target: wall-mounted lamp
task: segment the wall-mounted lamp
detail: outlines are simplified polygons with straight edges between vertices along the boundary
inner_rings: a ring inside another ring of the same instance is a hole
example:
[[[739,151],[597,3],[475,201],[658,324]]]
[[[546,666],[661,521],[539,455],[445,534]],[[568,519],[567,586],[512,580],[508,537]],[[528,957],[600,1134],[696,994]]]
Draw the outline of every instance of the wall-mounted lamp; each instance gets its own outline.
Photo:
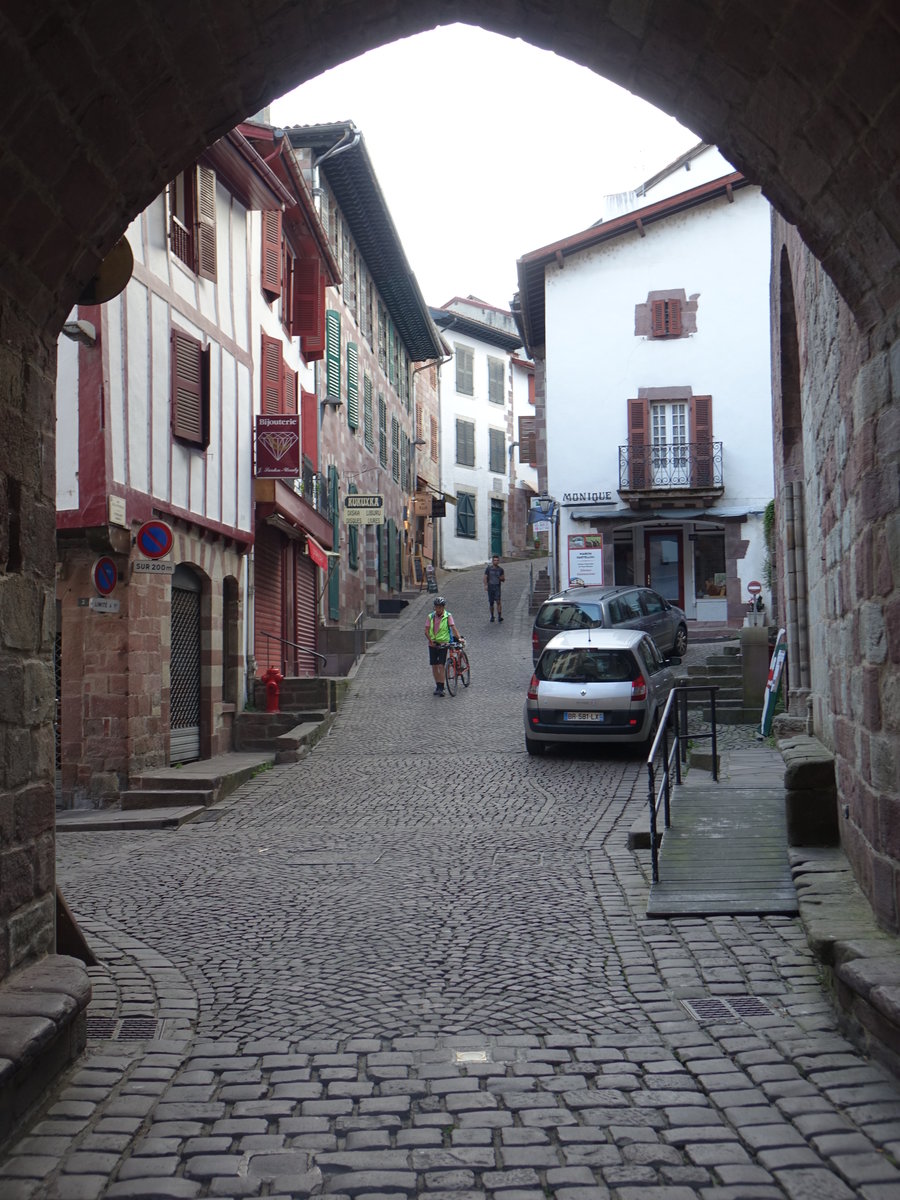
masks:
[[[426,439],[418,438],[419,439],[414,439],[411,443],[412,446],[423,446],[427,444]]]
[[[96,329],[92,322],[82,319],[66,322],[62,328],[62,332],[65,336],[82,345],[91,346],[95,345],[97,340]]]

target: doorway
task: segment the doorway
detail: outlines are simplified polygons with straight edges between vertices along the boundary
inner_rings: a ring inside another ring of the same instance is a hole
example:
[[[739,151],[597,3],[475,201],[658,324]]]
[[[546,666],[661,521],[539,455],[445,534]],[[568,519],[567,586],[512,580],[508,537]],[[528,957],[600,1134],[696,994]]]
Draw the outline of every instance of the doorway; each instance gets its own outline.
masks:
[[[201,602],[202,584],[199,576],[186,565],[178,564],[173,577],[171,603],[170,714],[170,764],[193,761],[200,758],[201,687]]]
[[[491,503],[491,555],[503,556],[503,502],[492,498]]]
[[[671,602],[684,608],[683,563],[683,542],[680,530],[645,531],[645,570],[646,586],[650,587]]]

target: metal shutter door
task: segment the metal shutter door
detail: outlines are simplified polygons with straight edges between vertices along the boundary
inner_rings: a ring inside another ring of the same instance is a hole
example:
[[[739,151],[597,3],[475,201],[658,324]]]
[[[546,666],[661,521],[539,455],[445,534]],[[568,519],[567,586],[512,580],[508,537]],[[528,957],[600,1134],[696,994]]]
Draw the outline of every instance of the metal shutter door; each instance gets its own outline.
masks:
[[[192,570],[179,564],[173,577],[171,611],[170,708],[170,763],[194,761],[200,758],[201,631],[201,582]]]
[[[262,524],[258,529],[255,543],[254,560],[254,652],[258,669],[261,673],[270,665],[281,666],[284,649],[275,639],[283,636],[282,620],[282,539],[276,531]],[[265,637],[266,632],[273,637]]]
[[[307,555],[301,552],[298,546],[296,556],[296,641],[299,645],[313,650],[317,649],[317,613],[316,609],[317,589],[317,569]],[[304,675],[316,674],[316,660],[312,655],[299,653],[299,672]]]

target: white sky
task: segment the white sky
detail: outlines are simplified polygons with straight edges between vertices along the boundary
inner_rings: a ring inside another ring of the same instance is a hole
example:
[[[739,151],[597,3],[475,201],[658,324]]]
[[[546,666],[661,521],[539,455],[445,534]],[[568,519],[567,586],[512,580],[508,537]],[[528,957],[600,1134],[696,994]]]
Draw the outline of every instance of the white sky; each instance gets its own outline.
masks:
[[[271,121],[278,126],[351,120],[362,131],[374,168],[409,261],[427,303],[437,307],[457,295],[473,295],[504,309],[516,290],[516,261],[521,255],[590,226],[601,216],[603,195],[632,189],[698,142],[699,138],[657,109],[581,66],[537,48],[468,26],[446,26],[375,50],[311,80],[271,105]]]

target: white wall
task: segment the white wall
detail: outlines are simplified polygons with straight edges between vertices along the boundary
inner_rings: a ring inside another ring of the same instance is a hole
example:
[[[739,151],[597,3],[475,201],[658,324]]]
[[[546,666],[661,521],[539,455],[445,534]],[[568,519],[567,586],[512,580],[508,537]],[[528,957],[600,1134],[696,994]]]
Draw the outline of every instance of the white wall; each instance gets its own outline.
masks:
[[[491,553],[491,497],[502,501],[504,506],[504,552],[507,546],[506,519],[508,502],[510,386],[508,353],[492,344],[451,329],[443,334],[451,348],[458,344],[470,347],[474,353],[473,377],[474,397],[456,391],[456,358],[442,364],[440,380],[441,408],[441,477],[443,489],[455,496],[459,490],[476,493],[476,535],[474,539],[456,536],[456,508],[448,503],[447,514],[442,520],[443,566],[452,569],[472,566],[488,561]],[[458,418],[475,422],[475,467],[464,467],[456,462],[456,422]],[[502,359],[506,365],[505,372],[504,404],[500,405],[488,401],[488,357]],[[498,474],[489,470],[490,428],[502,430],[505,438],[504,471]]]

